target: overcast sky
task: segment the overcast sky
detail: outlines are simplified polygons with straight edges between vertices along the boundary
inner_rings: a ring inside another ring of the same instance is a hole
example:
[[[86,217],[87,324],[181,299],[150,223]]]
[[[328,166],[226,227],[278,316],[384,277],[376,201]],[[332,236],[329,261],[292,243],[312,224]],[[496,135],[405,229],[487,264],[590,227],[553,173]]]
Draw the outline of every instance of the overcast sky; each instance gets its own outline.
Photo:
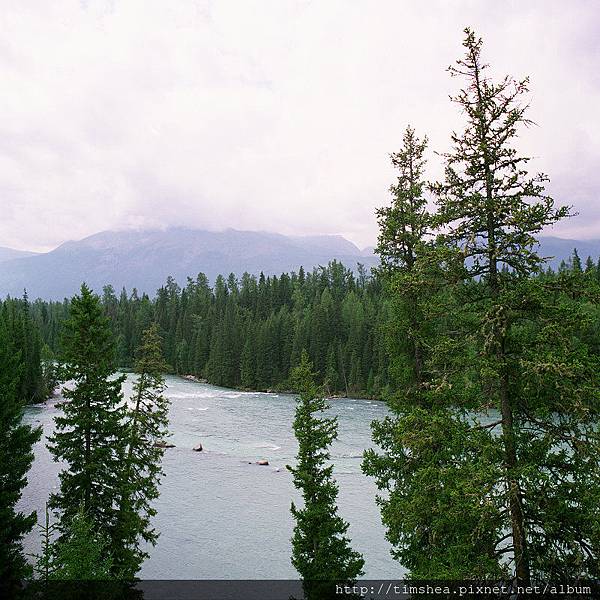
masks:
[[[433,151],[447,151],[450,130],[461,128],[462,117],[448,99],[460,83],[444,69],[462,54],[463,27],[470,25],[484,38],[484,55],[496,74],[531,75],[531,116],[539,125],[522,133],[520,149],[537,157],[531,168],[550,174],[550,189],[558,202],[573,204],[581,214],[553,232],[564,237],[600,237],[600,4],[596,1],[426,1],[276,0],[270,1],[24,0],[3,6],[0,16],[0,246],[42,251],[105,229],[186,225],[214,229],[229,227],[301,234],[340,233],[361,246],[374,244],[377,233],[374,209],[388,202],[388,187],[395,177],[387,155],[398,148],[407,123],[430,137],[430,178],[440,176],[440,163]]]

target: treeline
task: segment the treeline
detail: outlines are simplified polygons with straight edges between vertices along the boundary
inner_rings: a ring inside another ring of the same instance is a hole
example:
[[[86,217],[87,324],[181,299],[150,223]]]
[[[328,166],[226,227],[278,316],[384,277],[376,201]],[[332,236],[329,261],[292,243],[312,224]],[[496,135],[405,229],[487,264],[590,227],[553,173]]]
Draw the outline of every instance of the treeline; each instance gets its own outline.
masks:
[[[45,400],[53,391],[55,384],[55,374],[52,362],[52,352],[44,343],[39,325],[39,319],[32,315],[42,308],[43,303],[38,302],[35,310],[31,305],[25,293],[22,299],[14,299],[8,298],[0,303],[0,328],[5,332],[7,349],[16,361],[16,395],[27,403],[35,403]]]
[[[124,289],[118,297],[110,285],[101,292],[101,302],[115,335],[117,362],[123,368],[131,368],[142,331],[153,321],[158,324],[164,344],[165,359],[173,373],[192,374],[217,385],[259,390],[292,388],[289,379],[291,367],[298,364],[302,350],[306,348],[322,383],[331,394],[379,396],[389,385],[388,361],[383,335],[390,304],[382,296],[379,281],[359,265],[356,273],[336,261],[306,274],[301,267],[300,272],[271,277],[243,275],[239,281],[232,273],[228,278],[218,277],[213,288],[202,273],[181,288],[171,277],[152,299],[135,291],[129,295]],[[60,324],[68,315],[68,303],[37,301],[32,308],[43,340],[53,352],[57,353],[60,345]]]
[[[117,296],[112,286],[105,286],[101,293],[101,302],[115,336],[117,365],[128,370],[134,363],[134,353],[143,332],[152,322],[157,322],[163,339],[165,359],[171,373],[191,374],[217,385],[256,390],[293,389],[290,379],[291,368],[298,364],[303,348],[307,350],[318,380],[330,394],[382,397],[390,391],[396,380],[394,369],[390,369],[391,351],[387,343],[388,332],[398,318],[392,314],[392,299],[383,293],[380,273],[367,273],[360,264],[356,273],[334,260],[327,266],[306,273],[301,268],[299,272],[269,277],[244,274],[239,280],[231,273],[227,279],[219,275],[213,288],[202,273],[182,288],[170,277],[153,298],[124,290]],[[30,308],[36,327],[34,343],[45,348],[46,357],[59,356],[61,323],[68,317],[69,303],[37,301]],[[589,256],[583,265],[575,249],[572,259],[562,264],[557,273],[548,268],[545,272],[546,278],[568,272],[583,272],[600,282],[600,263]]]

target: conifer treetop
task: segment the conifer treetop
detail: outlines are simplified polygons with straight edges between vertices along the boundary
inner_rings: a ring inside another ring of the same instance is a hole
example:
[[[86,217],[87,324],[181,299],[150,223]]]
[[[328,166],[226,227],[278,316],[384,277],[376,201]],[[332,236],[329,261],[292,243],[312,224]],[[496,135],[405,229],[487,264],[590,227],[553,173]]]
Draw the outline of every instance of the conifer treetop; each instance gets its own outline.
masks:
[[[529,105],[524,99],[528,91],[529,78],[517,79],[506,75],[496,83],[487,74],[488,65],[482,59],[482,41],[471,29],[466,28],[464,41],[465,55],[448,69],[452,77],[466,78],[466,86],[450,99],[458,105],[466,117],[466,127],[461,134],[453,132],[451,136],[453,147],[450,152],[441,154],[445,160],[445,181],[433,184],[431,188],[437,197],[439,212],[437,223],[443,230],[443,239],[448,243],[460,246],[468,263],[468,275],[473,276],[489,276],[493,279],[504,266],[521,276],[539,271],[545,259],[536,252],[537,236],[543,228],[571,215],[571,208],[564,206],[556,208],[553,199],[545,193],[546,174],[529,175],[527,168],[530,157],[520,155],[514,145],[520,128],[534,124],[526,115]]]

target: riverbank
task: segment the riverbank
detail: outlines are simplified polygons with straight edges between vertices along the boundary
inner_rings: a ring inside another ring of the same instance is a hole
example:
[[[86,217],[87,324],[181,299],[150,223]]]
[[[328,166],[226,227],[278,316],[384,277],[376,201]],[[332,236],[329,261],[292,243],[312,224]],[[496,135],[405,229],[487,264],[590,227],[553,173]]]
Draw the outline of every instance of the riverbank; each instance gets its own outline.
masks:
[[[243,387],[233,387],[225,386],[226,388],[243,392],[250,392],[274,394],[283,394],[296,395],[298,391],[284,386],[272,388],[265,388],[259,389]],[[343,399],[363,399],[381,402],[386,402],[381,398],[364,394],[351,395],[345,394],[340,390],[336,390],[333,394],[330,391],[326,391],[326,398],[330,400]],[[206,378],[201,378],[191,374],[183,374],[171,373],[171,375],[193,382],[206,384],[215,385]]]

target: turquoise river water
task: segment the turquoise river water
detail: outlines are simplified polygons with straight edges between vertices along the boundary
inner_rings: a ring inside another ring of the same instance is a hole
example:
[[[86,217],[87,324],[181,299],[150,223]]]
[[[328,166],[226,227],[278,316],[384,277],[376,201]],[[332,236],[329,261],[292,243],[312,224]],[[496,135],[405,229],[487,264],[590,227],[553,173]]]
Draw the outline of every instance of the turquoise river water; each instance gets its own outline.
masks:
[[[242,392],[189,381],[176,377],[168,377],[166,395],[171,399],[170,420],[171,441],[177,447],[165,450],[163,462],[165,476],[161,485],[161,494],[155,505],[158,511],[154,523],[161,534],[139,576],[145,579],[282,579],[297,577],[289,558],[293,521],[289,511],[291,499],[299,499],[285,465],[294,463],[296,442],[291,429],[296,398],[292,395]],[[373,481],[361,474],[360,465],[363,450],[371,446],[369,422],[386,415],[384,403],[361,399],[333,399],[330,412],[339,417],[339,438],[331,450],[335,477],[339,484],[339,512],[349,523],[353,547],[365,555],[365,578],[400,578],[404,570],[391,558],[375,499],[376,490]],[[27,408],[26,421],[43,426],[44,436],[35,449],[35,459],[20,506],[20,510],[37,511],[41,521],[48,495],[57,488],[60,464],[54,463],[45,445],[58,412],[58,396],[43,405]],[[39,547],[39,535],[35,530],[26,538],[26,551],[35,553]],[[124,394],[131,394],[132,376],[124,384]],[[199,441],[204,445],[204,452],[191,451]],[[258,459],[268,459],[269,466],[255,465]]]

